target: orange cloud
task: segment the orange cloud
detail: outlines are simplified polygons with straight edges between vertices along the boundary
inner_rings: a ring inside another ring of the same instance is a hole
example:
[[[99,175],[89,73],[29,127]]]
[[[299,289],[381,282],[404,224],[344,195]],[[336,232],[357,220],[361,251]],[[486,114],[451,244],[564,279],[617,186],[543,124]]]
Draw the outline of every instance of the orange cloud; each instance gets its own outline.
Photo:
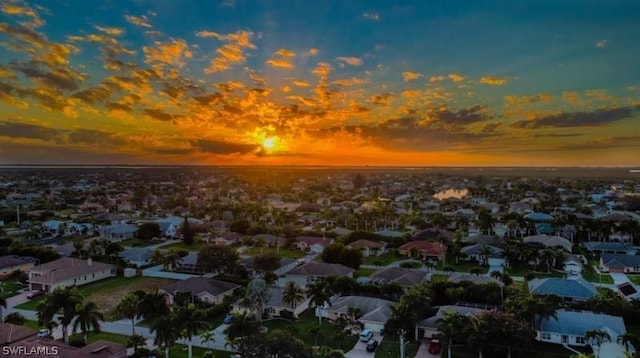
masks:
[[[145,27],[150,28],[152,27],[148,20],[146,16],[140,16],[140,17],[129,15],[125,15],[125,19],[130,23],[140,27]]]
[[[505,78],[500,78],[485,76],[480,79],[480,83],[490,85],[500,86],[505,84],[509,81]]]
[[[444,76],[441,75],[437,76],[432,76],[429,78],[429,82],[431,83],[435,83],[440,82],[445,80],[447,78]]]
[[[150,47],[144,46],[143,51],[145,54],[146,62],[149,63],[157,62],[163,64],[172,65],[177,67],[181,67],[185,64],[184,59],[190,59],[193,55],[185,41],[173,39],[173,40],[166,42],[155,42],[156,47]]]
[[[114,36],[119,36],[123,34],[124,32],[124,30],[119,28],[111,27],[106,27],[96,26],[96,29],[109,35]]]
[[[293,80],[292,82],[295,86],[300,87],[309,87],[311,84],[308,82],[301,80]]]
[[[254,49],[257,47],[250,41],[253,33],[248,31],[239,31],[235,33],[225,34],[219,34],[214,32],[200,31],[197,36],[204,37],[212,37],[227,43],[215,51],[218,56],[212,59],[209,67],[205,71],[206,74],[211,74],[228,70],[234,65],[240,63],[244,63],[246,60],[246,55],[244,54],[244,50],[249,49]]]
[[[466,78],[462,75],[453,73],[451,74],[449,74],[448,77],[450,79],[454,82],[460,82],[464,80]]]
[[[276,55],[284,57],[295,57],[296,55],[295,53],[289,50],[285,49],[280,49],[274,54]]]
[[[267,64],[274,67],[279,68],[291,69],[294,68],[293,64],[292,64],[288,61],[284,59],[271,59],[266,61]]]
[[[402,73],[404,81],[407,82],[419,79],[420,78],[424,77],[424,75],[420,73],[414,72],[404,72]]]
[[[339,62],[347,64],[353,66],[358,66],[362,65],[363,62],[361,58],[355,57],[346,57],[340,56],[342,57],[337,57],[337,59]]]

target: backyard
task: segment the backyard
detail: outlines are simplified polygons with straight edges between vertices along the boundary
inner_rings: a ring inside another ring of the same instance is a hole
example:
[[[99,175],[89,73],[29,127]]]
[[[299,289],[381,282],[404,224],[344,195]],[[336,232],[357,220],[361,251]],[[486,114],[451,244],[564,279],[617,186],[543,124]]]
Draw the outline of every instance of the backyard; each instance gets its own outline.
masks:
[[[352,349],[357,340],[357,336],[349,336],[340,326],[334,325],[324,319],[319,327],[318,320],[314,315],[314,311],[308,308],[300,317],[298,321],[275,320],[265,321],[264,324],[270,330],[279,329],[289,331],[295,336],[299,338],[307,344],[313,346],[317,345],[340,349],[346,352]]]
[[[113,320],[118,318],[113,316],[113,311],[123,296],[130,292],[141,290],[151,292],[176,281],[167,279],[143,277],[139,276],[131,278],[119,277],[106,279],[86,285],[78,287],[78,292],[84,297],[85,301],[95,302],[103,313],[105,313],[107,320]],[[17,308],[31,310],[35,310],[37,305],[45,297],[42,296],[17,306]]]
[[[363,259],[363,264],[370,265],[386,266],[394,262],[401,260],[407,259],[407,257],[399,254],[396,250],[392,249],[388,251],[377,256],[368,256]]]
[[[400,357],[400,342],[395,340],[390,337],[386,337],[381,341],[379,346],[375,354],[375,358],[395,358]],[[410,342],[405,344],[405,357],[414,357],[416,354],[420,346],[420,342]]]

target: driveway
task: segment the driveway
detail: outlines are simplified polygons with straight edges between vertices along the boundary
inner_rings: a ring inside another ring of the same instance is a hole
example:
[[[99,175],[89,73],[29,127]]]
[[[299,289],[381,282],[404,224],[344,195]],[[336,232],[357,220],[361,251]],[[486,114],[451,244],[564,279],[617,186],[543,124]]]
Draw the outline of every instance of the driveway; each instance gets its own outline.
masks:
[[[362,341],[358,340],[353,349],[346,353],[344,357],[351,358],[373,358],[375,354],[371,352],[366,352],[366,347],[367,343]],[[383,337],[379,333],[374,332],[373,338],[379,342],[381,342]]]
[[[443,348],[439,354],[432,354],[428,352],[429,342],[429,340],[422,340],[419,348],[416,354],[415,358],[438,358],[442,356],[446,356],[446,351],[443,346]]]
[[[613,280],[615,285],[618,286],[618,285],[630,282],[630,281],[626,275],[627,274],[621,273],[610,273],[610,277],[611,276]]]

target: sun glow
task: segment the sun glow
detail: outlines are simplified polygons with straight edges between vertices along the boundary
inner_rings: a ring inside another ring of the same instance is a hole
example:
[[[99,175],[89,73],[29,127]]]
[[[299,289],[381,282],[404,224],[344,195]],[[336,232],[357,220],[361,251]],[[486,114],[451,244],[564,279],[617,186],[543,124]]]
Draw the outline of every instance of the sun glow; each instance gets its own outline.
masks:
[[[268,151],[272,151],[276,149],[277,143],[277,138],[275,137],[269,137],[265,139],[264,139],[262,143],[263,147]]]

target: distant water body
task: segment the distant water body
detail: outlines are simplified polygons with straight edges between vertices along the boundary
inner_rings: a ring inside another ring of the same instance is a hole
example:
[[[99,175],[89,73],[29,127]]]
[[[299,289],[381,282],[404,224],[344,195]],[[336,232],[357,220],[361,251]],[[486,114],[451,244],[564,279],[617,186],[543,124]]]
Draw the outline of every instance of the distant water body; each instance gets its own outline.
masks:
[[[449,188],[449,189],[438,192],[433,196],[439,200],[442,200],[450,198],[453,198],[460,199],[468,195],[468,189],[457,189]]]

